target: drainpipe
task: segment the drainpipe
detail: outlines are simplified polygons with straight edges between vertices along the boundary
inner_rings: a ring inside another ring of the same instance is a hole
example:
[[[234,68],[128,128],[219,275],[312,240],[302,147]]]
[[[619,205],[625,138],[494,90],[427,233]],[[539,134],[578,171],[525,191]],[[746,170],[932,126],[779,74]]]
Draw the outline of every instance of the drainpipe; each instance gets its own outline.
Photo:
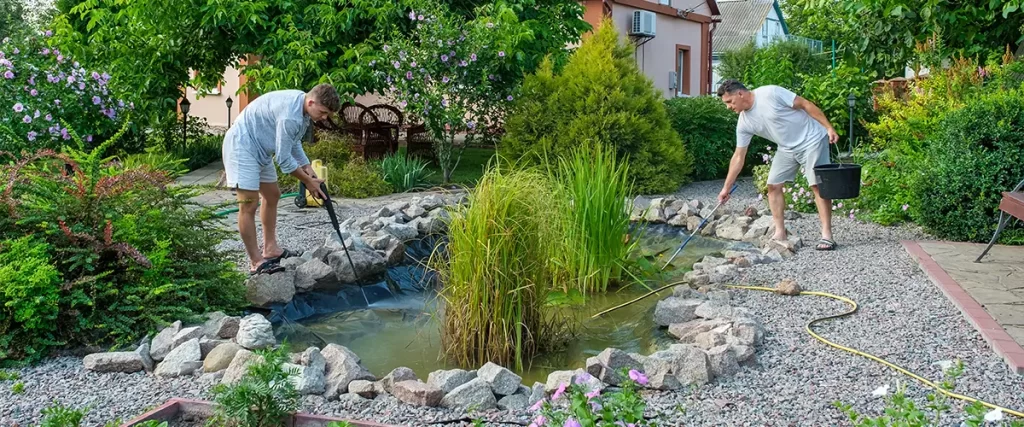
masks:
[[[709,32],[707,45],[706,48],[709,67],[706,72],[707,74],[707,84],[706,91],[708,95],[713,95],[712,87],[714,83],[712,81],[714,75],[713,72],[713,58],[712,45],[713,35],[717,25],[718,21],[713,18]]]

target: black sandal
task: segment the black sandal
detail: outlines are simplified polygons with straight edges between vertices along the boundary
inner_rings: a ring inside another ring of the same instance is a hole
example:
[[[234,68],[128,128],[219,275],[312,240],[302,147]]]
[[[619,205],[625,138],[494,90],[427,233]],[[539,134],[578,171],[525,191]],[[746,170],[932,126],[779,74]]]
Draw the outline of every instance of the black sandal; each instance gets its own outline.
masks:
[[[283,259],[301,256],[302,255],[300,252],[292,251],[288,249],[283,249],[282,254],[276,257],[268,258],[266,259],[267,261],[278,262]]]
[[[834,250],[837,245],[833,240],[829,239],[820,239],[816,246],[816,250],[823,251],[829,251]]]
[[[248,275],[253,276],[261,274],[272,274],[285,271],[286,269],[274,260],[266,260],[258,266],[256,270],[250,270]]]

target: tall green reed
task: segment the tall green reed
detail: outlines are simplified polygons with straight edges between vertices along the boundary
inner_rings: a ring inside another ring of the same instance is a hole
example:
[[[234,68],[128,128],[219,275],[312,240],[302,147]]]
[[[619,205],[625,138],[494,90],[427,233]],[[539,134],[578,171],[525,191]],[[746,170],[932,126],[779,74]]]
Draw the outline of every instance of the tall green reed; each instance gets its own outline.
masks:
[[[468,205],[453,209],[448,229],[447,260],[436,255],[431,257],[432,268],[436,270],[443,285],[440,295],[444,300],[442,343],[446,357],[463,366],[479,366],[489,361],[518,369],[552,336],[553,321],[544,314],[543,307],[554,277],[550,261],[559,247],[550,243],[559,240],[560,212],[556,191],[547,175],[537,171],[508,169],[498,166],[487,172],[469,196]]]
[[[630,226],[629,215],[633,207],[629,196],[633,187],[626,162],[617,159],[615,151],[602,144],[581,144],[574,148],[570,156],[558,159],[556,178],[558,183],[559,197],[565,206],[558,217],[561,221],[559,238],[554,241],[560,248],[553,259],[559,280],[565,293],[574,288],[584,295],[591,292],[604,292],[609,284],[622,279],[623,265],[633,247],[628,235]]]

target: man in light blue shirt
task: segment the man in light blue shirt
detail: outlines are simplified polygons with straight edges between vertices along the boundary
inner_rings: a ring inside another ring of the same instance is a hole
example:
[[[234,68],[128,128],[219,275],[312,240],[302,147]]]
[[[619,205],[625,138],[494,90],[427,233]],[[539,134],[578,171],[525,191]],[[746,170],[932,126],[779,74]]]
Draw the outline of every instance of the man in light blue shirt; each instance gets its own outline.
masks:
[[[280,90],[261,95],[244,109],[234,126],[226,133],[222,149],[227,185],[236,189],[240,206],[238,219],[239,229],[250,263],[250,274],[273,273],[285,270],[277,262],[282,258],[299,255],[278,246],[276,236],[277,206],[281,195],[274,160],[284,173],[294,176],[316,197],[325,199],[319,187],[323,181],[317,178],[300,143],[312,120],[319,121],[340,110],[340,99],[332,85],[320,84],[307,93],[300,90]],[[256,202],[261,197],[260,217],[263,228],[264,248],[260,251],[257,240],[255,224]]]

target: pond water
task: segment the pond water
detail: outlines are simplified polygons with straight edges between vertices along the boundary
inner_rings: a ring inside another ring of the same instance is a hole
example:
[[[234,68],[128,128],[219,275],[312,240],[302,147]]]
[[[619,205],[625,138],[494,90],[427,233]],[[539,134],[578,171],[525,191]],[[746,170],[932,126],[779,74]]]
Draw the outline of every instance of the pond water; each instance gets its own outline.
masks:
[[[433,274],[417,263],[390,268],[383,281],[365,286],[346,286],[333,293],[320,292],[297,295],[291,304],[275,307],[271,317],[279,342],[286,339],[295,352],[310,346],[322,347],[330,343],[342,345],[359,355],[364,365],[379,379],[400,365],[410,368],[423,380],[433,370],[459,368],[441,359],[440,319],[436,316],[442,303],[436,295]],[[585,304],[555,309],[578,321],[578,329],[563,347],[536,356],[523,371],[518,372],[527,386],[536,381],[545,382],[550,371],[583,368],[587,359],[610,347],[637,353],[648,354],[668,347],[674,340],[653,323],[653,310],[660,297],[654,296],[592,320],[592,315],[647,293],[649,288],[637,284],[587,296]],[[642,254],[660,267],[688,235],[673,227],[655,226],[646,229],[640,243]],[[706,255],[722,252],[729,244],[715,239],[694,237],[669,268],[674,276],[680,275]],[[410,259],[426,259],[436,242],[421,241],[410,245],[407,250]],[[649,283],[652,289],[667,283]],[[671,293],[671,289],[663,292],[662,297]]]

